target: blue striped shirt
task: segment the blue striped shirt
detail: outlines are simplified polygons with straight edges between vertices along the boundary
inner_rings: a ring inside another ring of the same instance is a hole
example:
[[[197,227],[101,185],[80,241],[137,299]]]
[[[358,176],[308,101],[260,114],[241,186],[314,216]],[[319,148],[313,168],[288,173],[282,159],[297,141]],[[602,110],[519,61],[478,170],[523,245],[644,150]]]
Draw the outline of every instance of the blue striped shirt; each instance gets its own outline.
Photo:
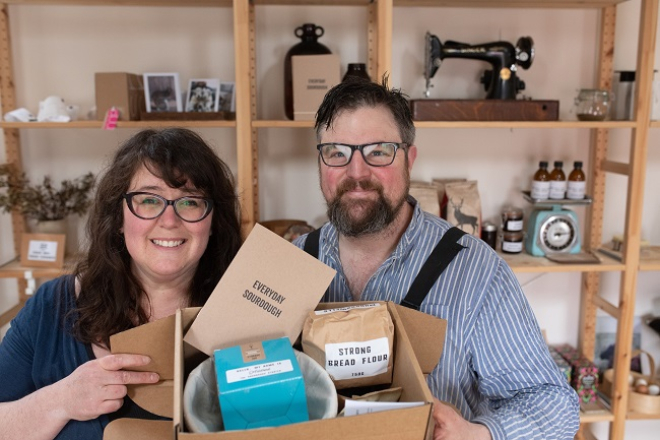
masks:
[[[439,400],[453,404],[467,420],[487,426],[494,440],[505,439],[573,439],[579,427],[579,407],[577,393],[569,386],[551,358],[535,317],[515,276],[508,266],[488,245],[471,235],[465,235],[458,242],[466,248],[461,251],[438,279],[421,305],[420,311],[448,320],[448,326],[444,350],[438,364],[427,379],[430,390]],[[415,206],[412,220],[393,253],[386,259],[367,283],[360,297],[360,301],[390,301],[400,303],[432,250],[451,225],[444,220],[423,211],[411,197]],[[353,300],[340,263],[337,230],[327,222],[322,228],[319,249],[319,259],[338,272],[322,301],[333,302]],[[305,236],[294,241],[297,246],[304,247]]]

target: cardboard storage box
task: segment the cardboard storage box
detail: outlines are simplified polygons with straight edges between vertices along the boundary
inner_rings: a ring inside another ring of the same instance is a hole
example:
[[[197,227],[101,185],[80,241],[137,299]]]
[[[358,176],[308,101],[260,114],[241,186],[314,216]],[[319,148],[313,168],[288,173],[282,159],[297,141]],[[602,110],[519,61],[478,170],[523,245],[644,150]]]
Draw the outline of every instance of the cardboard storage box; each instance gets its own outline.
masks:
[[[291,58],[292,68],[294,120],[314,121],[317,110],[325,95],[332,87],[340,82],[340,63],[338,55],[330,54],[322,55],[306,55],[294,56]]]
[[[577,392],[580,398],[580,403],[585,404],[594,403],[598,400],[597,395],[597,390],[599,383],[599,373],[598,368],[593,362],[582,356],[580,352],[575,348],[568,344],[562,344],[554,346],[556,350],[568,363],[571,367],[571,385]]]
[[[306,314],[315,308],[334,308],[349,304],[317,304],[334,275],[334,271],[280,237],[257,224],[253,230],[204,307],[183,309],[175,315],[114,335],[111,339],[112,352],[117,353],[142,353],[152,357],[152,364],[141,369],[159,373],[162,380],[157,385],[129,385],[129,395],[137,404],[153,413],[174,419],[170,421],[152,421],[128,419],[117,419],[106,427],[104,434],[106,440],[206,439],[221,440],[335,439],[431,440],[433,431],[432,412],[432,397],[424,376],[433,370],[442,352],[446,329],[446,321],[391,303],[385,303],[394,323],[394,361],[392,387],[403,387],[401,402],[423,402],[420,406],[354,416],[311,421],[277,427],[252,430],[197,434],[186,432],[183,422],[182,396],[187,374],[216,349],[255,340],[255,334],[263,338],[287,336],[293,341],[299,336]],[[268,296],[268,301],[253,303],[254,295]],[[310,298],[313,303],[309,309],[300,305]],[[288,313],[299,313],[300,322],[290,317]],[[280,305],[273,308],[265,303],[276,303]],[[242,283],[249,283],[254,287],[244,288]],[[276,327],[288,327],[277,332]],[[245,307],[237,313],[236,307]],[[221,342],[209,342],[219,338]]]
[[[119,120],[125,121],[132,120],[140,120],[141,113],[145,111],[145,99],[143,81],[143,76],[124,72],[97,72],[95,75],[95,88],[97,115],[97,120],[104,120],[106,114],[109,109],[114,106],[119,110]]]
[[[312,421],[271,428],[240,431],[226,431],[208,434],[195,434],[184,431],[182,408],[182,397],[186,374],[205,359],[205,355],[183,341],[184,335],[188,332],[200,309],[192,308],[181,310],[175,315],[116,335],[112,340],[113,352],[145,353],[151,356],[154,364],[163,381],[155,385],[129,386],[129,396],[142,407],[154,413],[167,417],[172,417],[174,421],[153,421],[129,419],[118,419],[107,425],[104,434],[104,440],[155,440],[159,439],[212,440],[307,440],[311,438],[318,440],[327,440],[339,438],[354,440],[431,440],[434,424],[432,420],[432,397],[424,377],[433,370],[441,354],[446,330],[446,321],[388,302],[387,306],[395,324],[395,356],[392,387],[403,387],[401,402],[425,402],[420,406],[354,416]],[[334,304],[320,304],[319,308],[338,307],[348,303]]]

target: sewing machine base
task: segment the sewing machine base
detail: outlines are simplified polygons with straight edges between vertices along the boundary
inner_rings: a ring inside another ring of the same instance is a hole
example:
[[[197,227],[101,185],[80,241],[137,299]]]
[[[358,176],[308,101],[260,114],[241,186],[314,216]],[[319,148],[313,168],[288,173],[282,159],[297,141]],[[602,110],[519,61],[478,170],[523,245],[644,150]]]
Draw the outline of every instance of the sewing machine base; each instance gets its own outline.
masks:
[[[410,101],[413,119],[419,121],[557,121],[559,116],[559,101],[553,100],[454,100],[432,99],[418,99]]]

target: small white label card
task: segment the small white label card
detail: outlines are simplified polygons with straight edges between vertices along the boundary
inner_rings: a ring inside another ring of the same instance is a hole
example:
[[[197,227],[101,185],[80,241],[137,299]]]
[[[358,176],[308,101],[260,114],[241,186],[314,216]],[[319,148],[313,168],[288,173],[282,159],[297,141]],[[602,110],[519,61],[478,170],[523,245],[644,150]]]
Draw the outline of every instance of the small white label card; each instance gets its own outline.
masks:
[[[401,409],[425,405],[425,402],[377,402],[362,400],[345,399],[344,416],[351,416],[396,409]]]
[[[29,267],[43,267],[62,268],[64,264],[65,238],[65,234],[23,234],[21,248],[21,265]]]
[[[279,361],[271,362],[249,366],[241,368],[226,371],[226,375],[227,383],[231,383],[262,377],[293,371],[293,363],[288,359]]]

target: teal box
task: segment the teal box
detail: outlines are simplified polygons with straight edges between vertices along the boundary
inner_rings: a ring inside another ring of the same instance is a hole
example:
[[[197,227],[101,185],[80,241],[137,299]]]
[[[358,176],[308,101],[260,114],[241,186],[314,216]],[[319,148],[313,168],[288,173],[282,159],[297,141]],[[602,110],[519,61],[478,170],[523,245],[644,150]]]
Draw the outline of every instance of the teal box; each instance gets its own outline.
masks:
[[[225,430],[241,430],[254,428],[279,426],[309,420],[303,377],[288,337],[267,340],[214,351],[215,365],[218,389],[219,402]]]

